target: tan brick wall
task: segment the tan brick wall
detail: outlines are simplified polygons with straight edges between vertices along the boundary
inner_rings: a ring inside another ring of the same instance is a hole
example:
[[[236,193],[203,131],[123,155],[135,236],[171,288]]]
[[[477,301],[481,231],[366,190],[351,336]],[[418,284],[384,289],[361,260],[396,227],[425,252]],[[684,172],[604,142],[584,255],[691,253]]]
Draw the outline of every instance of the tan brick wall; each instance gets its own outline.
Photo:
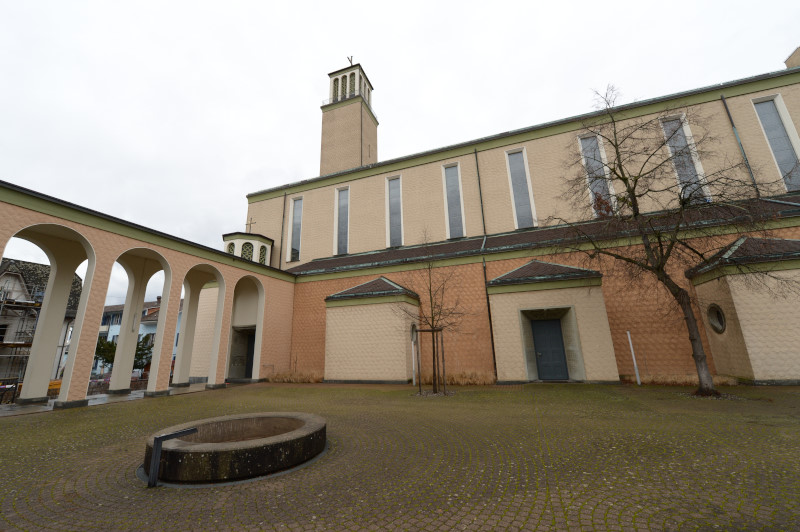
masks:
[[[362,104],[363,108],[361,119],[362,128],[361,147],[361,158],[360,165],[366,165],[378,162],[378,145],[377,130],[378,124],[375,120],[372,115],[364,104]]]
[[[260,234],[272,239],[274,242],[271,254],[270,265],[274,267],[281,267],[278,260],[285,260],[285,242],[281,237],[281,230],[283,219],[283,213],[284,199],[282,195],[278,197],[248,204],[247,216],[246,220],[253,220],[255,223],[252,227],[251,231],[255,233]],[[288,202],[286,211],[288,212]]]
[[[698,304],[711,351],[714,355],[717,372],[722,375],[752,379],[753,371],[745,343],[736,306],[728,286],[727,277],[723,277],[702,284],[695,287],[698,300]],[[712,303],[718,305],[725,315],[726,327],[722,333],[715,332],[708,323],[707,313],[709,307]]]
[[[530,320],[520,314],[523,310],[569,308],[568,313],[561,319],[570,378],[578,380],[605,381],[615,381],[619,378],[603,295],[601,287],[576,287],[572,288],[498,294],[490,295],[497,364],[498,381],[529,381],[533,376],[528,374],[527,357],[533,354],[526,352],[522,336],[530,330]]]
[[[369,113],[360,98],[354,98],[348,103],[336,108],[323,111],[320,166],[320,175],[325,175],[362,166],[369,158],[367,151],[361,152],[366,146],[371,145],[371,151],[375,153],[373,163],[377,158],[377,124],[369,118],[362,116]]]
[[[782,272],[774,272],[769,278],[756,274],[749,274],[728,276],[728,284],[734,301],[753,371],[753,378],[759,380],[800,380],[800,306],[800,302],[795,291],[790,291],[784,283],[800,283],[800,270],[790,270]]]
[[[382,173],[335,186],[323,186],[304,193],[303,243],[300,262],[333,254],[333,221],[334,189],[341,186],[351,186],[350,253],[386,248],[386,216],[385,179],[397,175],[402,176],[404,245],[413,245],[423,242],[423,233],[427,232],[429,241],[440,241],[446,238],[442,181],[442,165],[458,162],[460,166],[467,236],[483,234],[474,154],[417,165],[412,159],[407,167],[395,172]],[[543,225],[551,216],[574,220],[590,215],[588,196],[586,205],[577,207],[564,200],[566,180],[582,173],[580,167],[565,168],[566,163],[579,157],[578,130],[478,152],[487,233],[491,234],[515,229],[505,153],[511,150],[525,147],[537,219]],[[781,93],[796,128],[800,128],[800,86],[794,85],[773,90],[728,98],[728,103],[750,160],[764,192],[768,190],[767,183],[778,180],[777,168],[752,104],[753,98]],[[701,159],[705,174],[714,174],[730,161],[739,157],[739,149],[720,99],[691,108],[690,114],[698,120],[691,128],[692,135],[698,139],[709,133],[718,140],[710,146],[716,155]],[[277,239],[282,202],[276,198],[250,205],[250,213],[271,237]],[[660,202],[644,200],[644,209],[661,208],[666,200],[662,197]],[[330,111],[334,113],[348,112],[356,117],[358,106],[352,105]],[[743,169],[738,176],[745,184],[751,179]],[[333,119],[339,128],[349,119]]]
[[[415,306],[405,303],[382,303],[326,308],[325,380],[349,380],[406,381],[411,379],[411,324],[415,322],[409,315],[418,310]]]

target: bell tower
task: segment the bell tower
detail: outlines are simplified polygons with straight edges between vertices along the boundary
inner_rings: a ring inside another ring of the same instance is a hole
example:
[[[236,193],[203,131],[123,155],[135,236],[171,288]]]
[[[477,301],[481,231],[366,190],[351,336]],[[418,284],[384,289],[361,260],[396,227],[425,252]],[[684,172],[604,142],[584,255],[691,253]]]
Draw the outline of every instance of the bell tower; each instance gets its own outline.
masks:
[[[326,175],[370,164],[377,162],[377,131],[378,121],[372,109],[372,86],[359,63],[330,73],[329,98],[322,104],[322,128],[320,170],[320,175]]]

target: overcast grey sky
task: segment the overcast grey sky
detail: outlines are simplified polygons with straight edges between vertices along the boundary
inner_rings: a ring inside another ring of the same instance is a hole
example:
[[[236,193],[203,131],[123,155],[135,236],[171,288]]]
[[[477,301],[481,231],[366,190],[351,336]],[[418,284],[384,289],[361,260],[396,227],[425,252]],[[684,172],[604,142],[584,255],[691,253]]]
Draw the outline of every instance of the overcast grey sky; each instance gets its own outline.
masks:
[[[370,2],[366,3],[230,1],[38,1],[0,0],[0,179],[219,249],[223,233],[244,229],[247,193],[318,175],[322,100],[328,97],[328,72],[345,67],[350,54],[362,65],[374,86],[373,107],[379,119],[379,160],[391,158],[585,112],[592,109],[592,91],[613,83],[622,90],[624,103],[785,68],[782,61],[800,44],[800,2],[625,2]],[[16,240],[5,250],[5,256],[47,261]],[[108,303],[122,303],[126,283],[119,270],[112,280]]]

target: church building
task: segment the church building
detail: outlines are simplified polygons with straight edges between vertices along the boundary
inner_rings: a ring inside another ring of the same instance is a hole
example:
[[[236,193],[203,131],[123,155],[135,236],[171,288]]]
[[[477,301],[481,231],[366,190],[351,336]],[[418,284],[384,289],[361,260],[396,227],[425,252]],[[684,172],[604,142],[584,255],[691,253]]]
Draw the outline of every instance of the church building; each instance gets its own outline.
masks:
[[[288,373],[335,382],[409,382],[420,359],[423,377],[431,371],[431,346],[415,333],[414,312],[430,312],[429,271],[450,280],[443,304],[459,308],[459,327],[443,332],[448,374],[458,382],[502,382],[557,381],[611,382],[633,378],[637,371],[654,382],[690,382],[696,375],[685,319],[666,290],[621,271],[610,260],[589,262],[569,234],[577,222],[588,230],[605,221],[597,199],[617,200],[607,174],[613,146],[590,126],[603,122],[603,111],[520,129],[385,161],[378,160],[378,119],[374,109],[373,86],[359,63],[329,74],[329,95],[322,107],[320,176],[249,194],[247,218],[259,231],[224,235],[224,250],[294,275],[290,352],[269,362],[259,378]],[[613,108],[625,121],[652,121],[663,131],[669,164],[663,179],[677,184],[675,197],[697,189],[704,220],[722,240],[720,258],[702,270],[675,275],[692,295],[712,373],[749,382],[800,382],[800,303],[797,297],[777,297],[763,285],[798,278],[800,251],[800,50],[786,61],[788,69]],[[735,178],[754,191],[742,205],[766,219],[759,231],[742,235],[715,207],[715,200],[728,197],[710,182],[726,160],[745,159]],[[251,378],[255,323],[241,323],[238,355],[230,355],[230,377]],[[565,170],[565,161],[581,161],[579,171],[586,179],[584,206],[564,198],[574,170]],[[199,321],[212,319],[217,295],[210,284],[201,295]],[[717,152],[706,160],[694,141],[711,135],[717,139]],[[195,357],[192,374],[204,374],[203,357]],[[762,282],[751,282],[762,271],[775,272]],[[642,204],[654,212],[671,203]],[[681,159],[676,149],[692,154]],[[688,116],[703,118],[695,124]]]

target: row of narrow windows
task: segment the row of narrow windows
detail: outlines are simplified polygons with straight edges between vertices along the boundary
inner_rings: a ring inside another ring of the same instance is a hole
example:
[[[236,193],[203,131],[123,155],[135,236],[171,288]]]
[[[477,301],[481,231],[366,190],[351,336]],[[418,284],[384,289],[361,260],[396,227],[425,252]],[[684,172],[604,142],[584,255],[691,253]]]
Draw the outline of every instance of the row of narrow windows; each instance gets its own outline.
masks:
[[[359,77],[359,82],[357,86],[355,71],[348,75],[344,75],[333,79],[333,92],[332,97],[334,101],[341,99],[346,99],[361,93],[369,104],[370,92],[363,77]]]
[[[684,119],[677,117],[662,120],[661,124],[678,182],[681,199],[694,203],[711,202]],[[780,172],[789,191],[800,190],[800,161],[775,100],[769,99],[754,104]],[[608,167],[600,138],[595,135],[578,138],[587,179],[588,190],[595,215],[599,217],[611,214],[616,206],[613,189],[608,175]],[[534,227],[537,223],[530,185],[530,178],[524,149],[506,152],[515,224],[518,229]],[[449,239],[465,236],[459,165],[444,166],[445,214]],[[400,176],[387,179],[386,185],[387,201],[387,247],[403,246],[402,191]],[[335,254],[346,254],[348,250],[349,218],[349,188],[336,189]],[[292,207],[289,261],[300,261],[300,252],[303,198],[294,198]]]
[[[240,254],[241,257],[246,260],[253,261],[254,252],[254,248],[253,244],[249,242],[245,242],[242,246]],[[259,251],[258,263],[262,264],[266,264],[267,254],[267,246],[261,245]],[[227,245],[227,252],[231,254],[235,254],[235,244],[232,242]]]

